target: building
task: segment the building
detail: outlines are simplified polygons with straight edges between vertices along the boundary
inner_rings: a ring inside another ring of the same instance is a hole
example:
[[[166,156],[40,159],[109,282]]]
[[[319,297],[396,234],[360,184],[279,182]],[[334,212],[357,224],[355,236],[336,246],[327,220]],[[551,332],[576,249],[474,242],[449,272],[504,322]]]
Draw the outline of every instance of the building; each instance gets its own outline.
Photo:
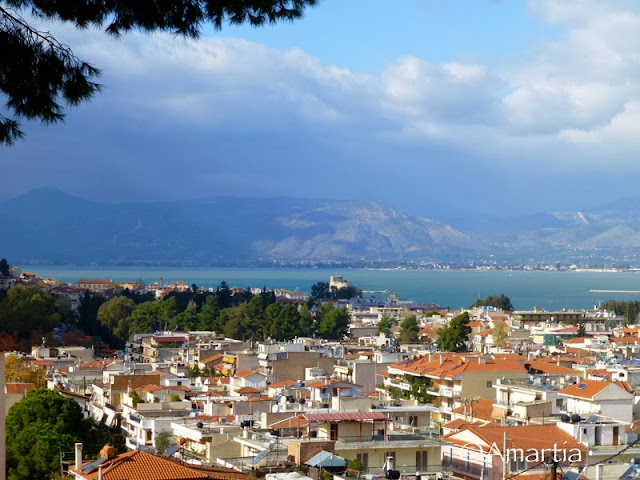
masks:
[[[564,399],[564,411],[569,414],[577,414],[583,416],[599,415],[629,423],[633,420],[634,401],[635,397],[632,387],[627,382],[610,382],[598,380],[583,380],[578,383],[558,391],[558,396]]]
[[[465,429],[444,436],[443,441],[447,442],[442,448],[442,459],[443,467],[455,476],[470,479],[488,479],[511,478],[525,471],[532,474],[537,472],[546,473],[544,459],[551,455],[554,448],[560,449],[556,457],[562,467],[566,468],[573,465],[583,465],[587,463],[588,448],[562,429],[554,425],[537,425],[504,427],[490,424],[485,426],[468,425]]]
[[[82,290],[87,290],[93,293],[97,293],[112,289],[118,287],[118,284],[106,279],[94,279],[87,278],[78,280],[75,284],[76,287]]]

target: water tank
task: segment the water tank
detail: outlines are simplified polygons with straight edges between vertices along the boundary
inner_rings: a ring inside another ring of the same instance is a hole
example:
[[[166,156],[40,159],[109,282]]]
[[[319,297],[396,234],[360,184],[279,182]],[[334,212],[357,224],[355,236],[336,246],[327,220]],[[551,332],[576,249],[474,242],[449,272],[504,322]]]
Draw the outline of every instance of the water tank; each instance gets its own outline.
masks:
[[[196,425],[198,429],[202,429],[204,425],[203,426],[203,422],[199,421]]]
[[[570,421],[570,416],[566,414],[562,414],[560,417],[561,421],[565,423],[569,423]]]
[[[385,478],[388,480],[398,480],[400,477],[400,471],[398,470],[387,470],[385,473]]]
[[[571,415],[571,423],[578,423],[582,420],[581,419],[580,415],[576,414],[572,414],[574,415]]]

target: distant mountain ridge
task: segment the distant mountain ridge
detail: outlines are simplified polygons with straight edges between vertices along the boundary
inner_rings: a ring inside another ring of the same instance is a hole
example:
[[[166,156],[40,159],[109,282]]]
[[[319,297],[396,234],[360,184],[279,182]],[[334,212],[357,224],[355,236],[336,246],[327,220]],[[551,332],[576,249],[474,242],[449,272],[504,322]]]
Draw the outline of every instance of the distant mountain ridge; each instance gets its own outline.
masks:
[[[454,260],[471,258],[484,248],[482,243],[450,226],[429,219],[410,216],[399,210],[374,203],[281,198],[265,199],[220,197],[195,201],[173,202],[107,204],[89,201],[52,189],[38,189],[0,204],[0,220],[10,234],[3,240],[0,254],[15,261],[66,263],[170,263],[230,266],[280,263],[293,264],[335,262],[368,263]]]
[[[55,189],[38,189],[0,203],[0,220],[4,234],[0,243],[0,255],[16,262],[85,264],[169,264],[215,266],[309,265],[339,263],[356,266],[385,266],[428,263],[465,264],[472,262],[517,264],[534,262],[593,265],[617,263],[635,265],[640,263],[640,199],[629,199],[582,212],[554,212],[508,218],[474,216],[459,228],[427,218],[410,215],[398,209],[372,202],[276,198],[242,198],[222,197],[176,202],[104,204],[72,196]]]

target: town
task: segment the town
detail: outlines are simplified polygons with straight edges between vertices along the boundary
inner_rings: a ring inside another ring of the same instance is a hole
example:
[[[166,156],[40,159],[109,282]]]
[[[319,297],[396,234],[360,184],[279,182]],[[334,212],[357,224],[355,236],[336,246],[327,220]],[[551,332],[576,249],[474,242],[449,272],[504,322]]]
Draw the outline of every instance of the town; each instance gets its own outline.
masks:
[[[504,295],[482,299],[459,312],[389,296],[366,296],[340,275],[315,285],[312,292],[222,286],[212,293],[183,282],[145,284],[139,281],[119,283],[104,279],[81,279],[71,286],[3,263],[0,267],[0,305],[12,304],[16,316],[18,297],[42,295],[37,304],[47,304],[50,295],[80,319],[93,300],[101,299],[94,309],[95,338],[83,330],[72,331],[60,321],[41,318],[53,327],[51,335],[1,334],[6,382],[0,397],[2,452],[11,478],[113,479],[117,478],[242,480],[254,477],[281,480],[363,478],[408,479],[631,479],[640,474],[640,326],[636,325],[637,313],[601,308],[577,311],[514,310]],[[43,416],[36,405],[56,405],[62,401],[71,403],[87,423],[70,448],[62,441],[49,465],[37,465],[16,446],[19,440],[37,447],[40,435],[49,443],[55,435],[31,424]],[[152,322],[141,321],[140,305],[164,304],[171,299],[186,306],[161,319],[163,311],[154,309]],[[215,300],[223,313],[210,313],[206,322],[201,315]],[[184,327],[218,325],[219,330]]]

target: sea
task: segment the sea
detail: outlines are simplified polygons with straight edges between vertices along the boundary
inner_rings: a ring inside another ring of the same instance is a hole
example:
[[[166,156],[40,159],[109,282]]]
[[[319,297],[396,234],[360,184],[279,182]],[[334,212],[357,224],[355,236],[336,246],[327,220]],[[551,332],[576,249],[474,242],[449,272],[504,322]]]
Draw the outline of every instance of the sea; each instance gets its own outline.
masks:
[[[544,310],[579,309],[593,308],[608,299],[625,300],[640,300],[640,272],[522,271],[492,270],[398,270],[299,268],[190,268],[168,267],[92,267],[40,266],[30,265],[26,270],[32,271],[44,278],[52,277],[68,283],[73,283],[82,278],[106,278],[117,282],[127,280],[131,281],[141,279],[147,284],[161,280],[165,285],[180,280],[197,286],[215,289],[224,280],[232,287],[282,288],[309,292],[313,284],[322,281],[328,282],[331,275],[341,275],[352,284],[365,291],[387,293],[366,293],[367,297],[375,295],[385,298],[390,291],[402,299],[433,303],[453,309],[469,307],[477,298],[502,294],[507,295],[517,310],[527,310],[538,307]]]

